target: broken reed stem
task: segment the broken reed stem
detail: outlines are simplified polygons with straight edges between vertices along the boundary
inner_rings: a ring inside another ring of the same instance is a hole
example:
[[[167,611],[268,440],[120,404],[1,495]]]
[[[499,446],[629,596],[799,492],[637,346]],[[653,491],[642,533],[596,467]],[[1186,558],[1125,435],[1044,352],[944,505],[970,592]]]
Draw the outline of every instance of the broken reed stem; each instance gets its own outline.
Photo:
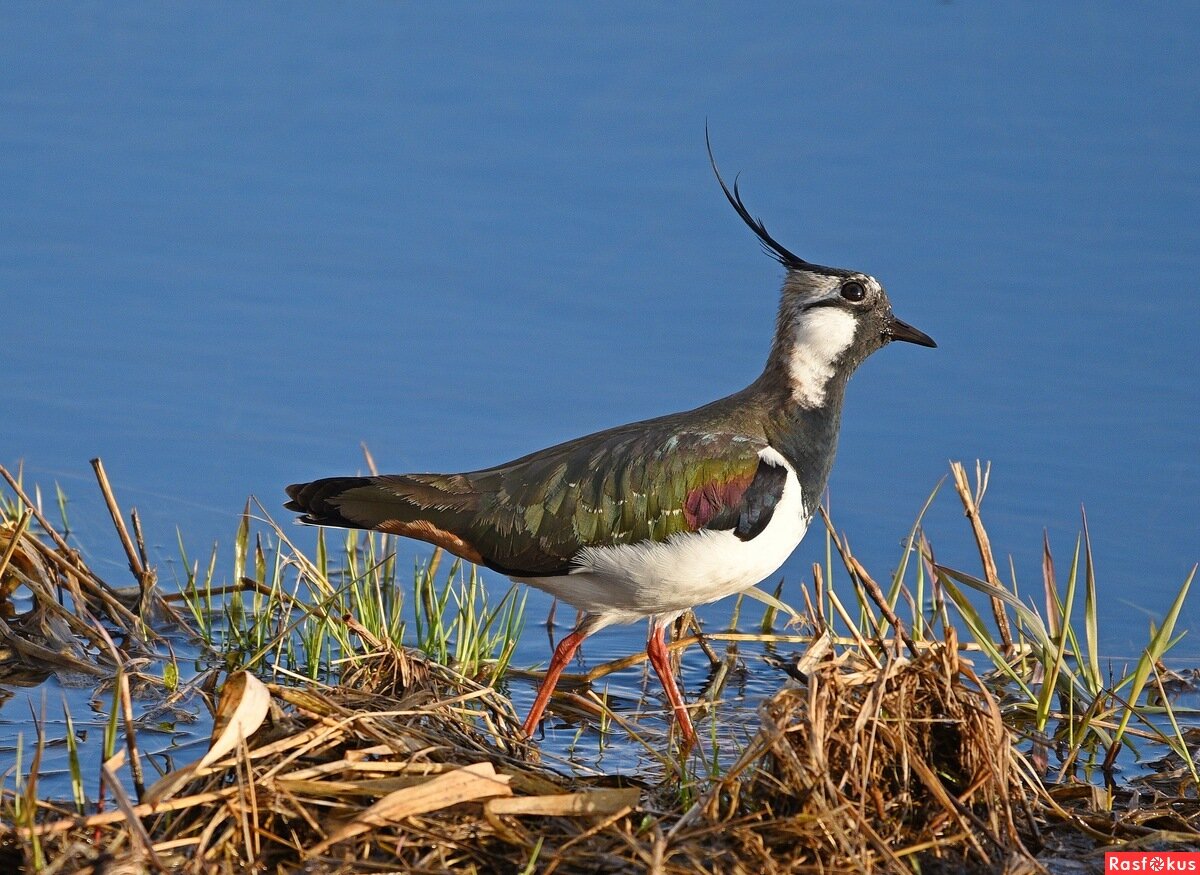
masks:
[[[95,473],[107,507],[128,560],[130,569],[143,592],[148,586],[149,573],[143,564],[123,519],[120,509],[117,503],[101,459],[97,457],[90,461]]]
[[[2,580],[14,554],[32,519],[32,515],[27,508],[22,513],[13,531],[8,545],[0,559],[0,580]]]
[[[851,553],[847,539],[838,536],[824,506],[819,506],[819,511],[827,528],[833,536],[833,541],[845,566],[850,573],[853,580],[865,591],[897,633],[913,657],[917,656],[918,652],[915,643],[887,601],[881,589],[862,565]],[[883,636],[877,633],[877,638],[882,642]]]
[[[987,483],[988,471],[981,471],[978,464],[976,470],[977,490],[972,492],[964,466],[955,460],[950,466],[954,478],[956,490],[963,504],[965,515],[971,524],[973,535],[979,551],[986,581],[990,584],[999,588],[1001,584],[989,538],[981,520],[980,507]],[[1006,657],[1013,653],[1013,638],[1005,609],[1000,599],[994,596],[990,599],[1002,646],[1002,651]]]
[[[56,598],[53,589],[57,584],[50,581],[28,578],[26,583],[38,604],[45,610],[60,618],[77,634],[102,647],[103,642],[82,615],[87,613],[76,575],[62,572],[59,583],[70,593],[77,606],[77,613],[69,612]],[[63,665],[91,674],[105,673],[96,666],[59,649],[45,647],[13,632],[7,624],[0,620],[0,638],[28,660],[53,665]],[[9,536],[9,542],[0,561],[0,579],[4,574],[21,544],[44,547],[36,537],[27,534],[33,517],[33,510],[27,506]]]
[[[130,768],[138,801],[142,802],[145,792],[144,779],[142,767],[136,739],[136,727],[132,705],[128,675],[123,669],[119,674],[119,687],[118,691],[125,728],[126,741],[130,759]]]
[[[372,476],[379,476],[379,470],[374,458],[366,442],[362,440],[360,447],[364,456],[364,459],[369,471]]]
[[[819,633],[825,632],[828,628],[824,595],[823,567],[817,562],[812,563],[814,596],[816,600],[816,614],[818,625],[815,631]]]
[[[125,607],[112,591],[111,587],[97,576],[83,564],[78,555],[45,518],[17,481],[4,466],[0,464],[0,475],[30,512],[58,549],[53,549],[39,538],[33,537],[28,541],[45,559],[57,567],[63,575],[74,580],[80,587],[102,602],[108,610],[113,621],[121,625],[124,631],[132,633],[141,628],[140,618]]]
[[[114,756],[102,764],[101,773],[103,781],[111,791],[118,807],[118,811],[127,824],[131,835],[157,871],[166,873],[168,869],[155,852],[153,842],[137,814],[134,806],[126,793],[116,772],[123,763],[125,756],[124,751],[118,751]]]
[[[918,651],[915,643],[894,611],[888,603],[881,589],[858,560],[847,551],[846,557],[852,566],[853,574],[890,623],[912,656],[918,656]]]
[[[136,508],[131,508],[130,517],[143,574],[139,579],[139,584],[141,592],[139,602],[139,614],[144,615],[153,586],[156,580],[156,572],[149,560],[140,519]]]
[[[37,507],[23,490],[18,482],[3,465],[0,465],[0,474],[7,482],[10,487],[32,513],[45,532],[51,537],[59,548],[65,554],[74,556],[74,552],[65,541],[43,516]]]
[[[721,663],[721,659],[715,652],[705,636],[697,618],[694,612],[689,610],[687,613],[689,620],[688,626],[695,632],[695,638],[701,649],[709,660],[711,664],[715,666]]]
[[[37,538],[31,538],[30,542],[41,555],[57,567],[64,576],[75,581],[81,589],[86,588],[90,594],[103,602],[115,622],[120,618],[123,631],[132,632],[141,626],[139,618],[133,613],[118,599],[109,586],[81,565],[77,566]],[[71,557],[76,558],[73,551]]]

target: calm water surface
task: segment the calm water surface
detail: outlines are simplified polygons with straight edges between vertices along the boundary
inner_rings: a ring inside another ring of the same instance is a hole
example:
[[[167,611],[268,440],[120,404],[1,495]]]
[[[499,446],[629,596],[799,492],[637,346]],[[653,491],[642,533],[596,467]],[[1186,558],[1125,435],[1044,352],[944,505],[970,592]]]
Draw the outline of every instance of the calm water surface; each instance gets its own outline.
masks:
[[[56,481],[69,493],[71,524],[100,573],[124,583],[125,567],[91,480],[87,459],[102,455],[123,503],[137,505],[165,576],[171,577],[177,526],[193,555],[230,541],[247,494],[278,507],[286,482],[362,470],[361,441],[387,470],[472,470],[608,425],[695,406],[746,385],[765,360],[781,274],[725,204],[708,168],[702,140],[707,119],[719,161],[775,235],[805,259],[873,272],[887,286],[899,315],[937,338],[938,351],[895,345],[870,360],[852,383],[830,495],[835,518],[868,566],[886,575],[919,506],[953,459],[993,461],[993,483],[983,510],[994,542],[1030,593],[1037,584],[1043,528],[1065,564],[1085,505],[1096,550],[1105,652],[1129,659],[1200,554],[1197,331],[1200,327],[1200,89],[1194,63],[1200,8],[1149,9],[1121,4],[1025,6],[931,3],[913,6],[780,5],[748,16],[712,7],[679,15],[630,5],[597,11],[546,4],[504,12],[473,7],[8,5],[0,7],[6,62],[0,80],[1,461],[52,494]],[[978,559],[950,492],[937,501],[927,523],[940,560],[973,569]],[[589,664],[639,648],[645,628],[608,629],[584,649]],[[812,536],[782,570],[791,599],[824,545]],[[8,702],[2,716],[16,727],[25,717],[51,683]],[[531,665],[547,658],[546,637],[531,628],[517,662]],[[748,680],[750,701],[779,682],[754,668]],[[1180,622],[1193,630],[1200,619],[1194,599]],[[1193,662],[1200,644],[1187,638],[1177,652]],[[548,601],[534,595],[529,618],[542,618]],[[729,617],[724,603],[707,611],[714,626]],[[705,668],[696,662],[685,678],[694,691]]]

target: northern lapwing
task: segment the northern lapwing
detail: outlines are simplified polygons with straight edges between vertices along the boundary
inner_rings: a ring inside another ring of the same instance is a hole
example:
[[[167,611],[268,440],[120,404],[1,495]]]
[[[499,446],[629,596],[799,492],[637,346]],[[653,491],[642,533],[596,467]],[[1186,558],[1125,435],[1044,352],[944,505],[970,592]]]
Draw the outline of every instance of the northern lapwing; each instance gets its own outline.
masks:
[[[306,524],[375,530],[425,541],[557,597],[583,611],[581,622],[558,643],[523,728],[532,737],[559,677],[585,638],[608,625],[651,618],[647,654],[688,743],[696,739],[689,714],[668,663],[665,628],[686,610],[747,589],[775,573],[802,539],[818,506],[834,460],[846,387],[850,376],[869,355],[895,339],[934,348],[931,337],[896,318],[882,284],[866,273],[811,264],[780,245],[744,205],[736,181],[730,191],[713,161],[713,170],[729,202],[772,257],[786,269],[773,343],[763,373],[742,391],[695,409],[617,427],[563,443],[484,470],[452,474],[410,474],[326,478],[287,487],[288,507]]]

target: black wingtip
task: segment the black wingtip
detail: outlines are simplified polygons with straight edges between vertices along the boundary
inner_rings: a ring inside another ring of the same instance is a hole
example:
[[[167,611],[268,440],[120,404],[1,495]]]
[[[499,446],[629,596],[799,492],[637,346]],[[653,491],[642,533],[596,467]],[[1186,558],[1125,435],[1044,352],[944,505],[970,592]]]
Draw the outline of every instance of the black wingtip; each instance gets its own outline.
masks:
[[[290,500],[283,505],[285,509],[302,514],[297,521],[304,524],[344,528],[362,528],[362,526],[342,516],[332,500],[348,489],[365,485],[370,482],[368,478],[352,477],[332,477],[305,483],[292,484],[284,488]]]
[[[784,247],[769,234],[761,219],[752,216],[742,200],[738,186],[738,177],[735,177],[732,192],[726,184],[717,166],[711,144],[708,126],[706,121],[705,129],[706,145],[712,169],[727,199],[744,222],[757,236],[765,252],[788,269],[800,269],[811,267],[810,263],[799,257]]]

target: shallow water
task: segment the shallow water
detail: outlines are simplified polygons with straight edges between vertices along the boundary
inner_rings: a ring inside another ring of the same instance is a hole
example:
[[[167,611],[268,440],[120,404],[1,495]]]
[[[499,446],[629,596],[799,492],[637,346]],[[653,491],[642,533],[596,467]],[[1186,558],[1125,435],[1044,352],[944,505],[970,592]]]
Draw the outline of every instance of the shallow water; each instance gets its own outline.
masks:
[[[174,568],[176,526],[194,555],[231,540],[247,493],[277,508],[286,482],[362,470],[361,441],[386,470],[463,470],[483,466],[605,426],[697,405],[746,385],[766,357],[780,273],[722,201],[702,147],[706,120],[719,161],[775,235],[804,258],[873,272],[888,288],[899,315],[937,338],[940,349],[887,348],[853,380],[830,495],[834,518],[878,577],[892,567],[913,518],[950,458],[993,460],[993,483],[983,510],[996,549],[1011,558],[1024,592],[1036,591],[1043,528],[1065,565],[1086,505],[1096,555],[1105,653],[1130,660],[1200,554],[1200,391],[1196,365],[1200,260],[1200,112],[1192,54],[1200,10],[1059,4],[1028,10],[932,2],[922,7],[700,10],[532,6],[502,13],[400,6],[259,7],[25,6],[0,7],[7,65],[0,83],[0,281],[5,342],[0,345],[0,460],[51,494],[56,481],[69,493],[69,522],[98,571],[122,583],[127,572],[85,463],[102,455],[122,502],[138,507],[161,569]],[[978,562],[955,499],[946,491],[927,519],[939,560],[970,569]],[[607,629],[584,649],[589,664],[640,648],[643,628]],[[825,547],[811,536],[782,570],[789,600]],[[546,638],[532,629],[516,661],[530,666],[548,657]],[[2,704],[8,731],[24,724],[23,694]],[[778,685],[751,661],[750,701]],[[1200,653],[1193,636],[1176,651],[1190,665]],[[689,662],[685,682],[694,691],[705,668]],[[712,626],[728,617],[728,602],[705,612]],[[1180,620],[1190,630],[1200,621],[1194,599]],[[548,607],[531,599],[532,624]]]

